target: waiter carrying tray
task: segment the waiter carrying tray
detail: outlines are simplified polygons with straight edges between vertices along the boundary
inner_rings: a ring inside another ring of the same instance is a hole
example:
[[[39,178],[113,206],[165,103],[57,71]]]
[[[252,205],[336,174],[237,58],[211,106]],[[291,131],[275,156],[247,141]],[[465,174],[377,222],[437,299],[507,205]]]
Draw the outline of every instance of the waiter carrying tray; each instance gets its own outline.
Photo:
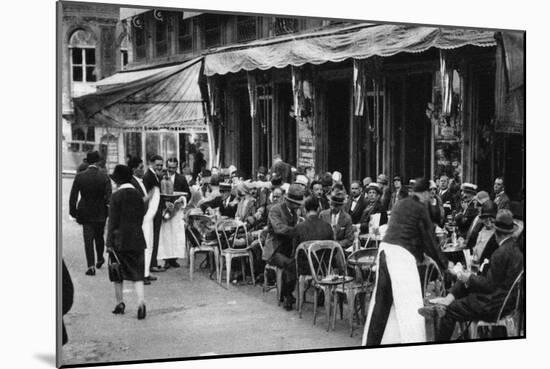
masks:
[[[423,178],[418,178],[412,189],[412,195],[396,203],[392,213],[386,233],[379,247],[377,258],[376,282],[369,308],[362,343],[367,346],[376,346],[382,344],[426,342],[425,320],[416,312],[423,306],[422,289],[417,264],[423,261],[425,253],[436,261],[442,271],[451,266],[438,248],[434,233],[434,228],[430,218],[427,205],[429,200],[429,181]]]

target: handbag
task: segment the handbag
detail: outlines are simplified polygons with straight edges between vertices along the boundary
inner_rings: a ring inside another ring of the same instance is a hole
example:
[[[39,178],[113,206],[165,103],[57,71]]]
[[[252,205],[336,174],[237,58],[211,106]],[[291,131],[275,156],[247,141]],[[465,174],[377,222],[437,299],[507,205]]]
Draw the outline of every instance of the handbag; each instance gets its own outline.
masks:
[[[108,264],[108,272],[110,282],[121,283],[123,280],[121,266],[120,262],[116,254],[113,249],[110,253]]]

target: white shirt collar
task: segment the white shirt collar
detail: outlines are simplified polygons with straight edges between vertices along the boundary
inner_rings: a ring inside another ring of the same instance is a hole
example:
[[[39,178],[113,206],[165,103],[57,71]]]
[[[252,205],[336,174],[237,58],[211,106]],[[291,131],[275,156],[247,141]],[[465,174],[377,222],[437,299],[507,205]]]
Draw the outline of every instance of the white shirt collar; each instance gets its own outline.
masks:
[[[125,183],[118,187],[119,190],[125,189],[129,189],[127,188],[133,189],[131,188],[135,189],[133,185],[130,183]]]

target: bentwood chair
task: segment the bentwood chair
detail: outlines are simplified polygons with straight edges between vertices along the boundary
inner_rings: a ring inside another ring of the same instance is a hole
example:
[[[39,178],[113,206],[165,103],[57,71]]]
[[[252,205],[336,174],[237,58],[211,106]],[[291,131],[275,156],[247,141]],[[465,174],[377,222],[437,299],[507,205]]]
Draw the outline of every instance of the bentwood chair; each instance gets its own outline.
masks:
[[[481,330],[485,331],[483,335],[488,335],[488,331],[494,327],[502,326],[505,327],[507,337],[517,337],[523,335],[524,321],[524,312],[522,303],[524,294],[524,271],[521,271],[510,288],[502,304],[498,314],[495,320],[490,322],[484,321],[471,322],[472,327],[471,332],[473,338],[485,338],[479,336],[479,331]]]
[[[296,308],[299,314],[299,318],[302,318],[303,305],[305,302],[306,291],[311,283],[312,279],[311,274],[300,274],[300,270],[298,260],[301,257],[303,257],[307,263],[307,255],[309,246],[316,241],[306,241],[299,244],[296,249],[295,253],[295,257],[297,276],[297,297]],[[308,264],[308,271],[309,269],[309,262]]]
[[[264,281],[263,282],[262,293],[264,294],[274,288],[278,289],[277,290],[277,296],[278,306],[281,302],[281,293],[283,274],[283,270],[275,265],[272,265],[266,262],[264,268],[263,277]],[[267,229],[263,229],[262,233],[258,239],[262,254],[264,249],[264,242],[265,238],[263,236],[267,234]],[[269,269],[274,273],[276,277],[274,285],[268,285],[268,274]]]
[[[248,232],[245,223],[234,219],[226,219],[218,222],[216,226],[216,233],[218,240],[218,245],[220,248],[220,273],[218,276],[218,283],[221,284],[223,268],[223,262],[225,259],[226,273],[226,278],[227,288],[229,288],[231,278],[231,265],[233,259],[241,259],[242,273],[244,280],[245,274],[244,259],[248,258],[253,285],[255,285],[255,277],[253,261],[254,259],[252,251],[249,245]]]
[[[349,269],[354,269],[355,280],[351,283],[342,285],[337,287],[336,292],[339,296],[340,318],[343,319],[343,299],[345,296],[348,306],[348,316],[350,327],[350,338],[353,334],[354,326],[354,321],[355,317],[362,325],[366,319],[366,297],[371,280],[378,250],[376,247],[372,248],[359,249],[348,256],[347,263]],[[359,309],[361,312],[361,317],[359,314]]]
[[[307,254],[314,290],[313,324],[316,324],[318,295],[320,289],[323,291],[325,298],[325,308],[327,319],[327,331],[330,331],[331,321],[331,311],[332,313],[332,326],[334,330],[336,311],[336,303],[335,299],[336,289],[339,285],[344,285],[352,281],[352,277],[347,276],[347,271],[345,258],[343,250],[338,242],[330,240],[324,241],[314,241],[307,249]]]
[[[214,261],[216,272],[216,277],[219,281],[220,276],[219,263],[219,249],[217,240],[208,241],[199,239],[192,228],[192,223],[186,225],[186,229],[188,250],[190,267],[189,266],[190,279],[192,282],[193,278],[195,255],[197,253],[206,253],[214,256]],[[192,222],[192,219],[189,221]]]

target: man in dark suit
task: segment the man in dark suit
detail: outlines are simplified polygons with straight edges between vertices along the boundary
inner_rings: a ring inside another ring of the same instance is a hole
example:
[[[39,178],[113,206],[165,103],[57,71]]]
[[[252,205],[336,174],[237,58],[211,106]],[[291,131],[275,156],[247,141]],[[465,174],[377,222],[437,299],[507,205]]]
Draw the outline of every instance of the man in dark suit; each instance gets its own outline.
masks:
[[[319,205],[319,211],[329,209],[330,207],[329,202],[325,195],[323,185],[320,181],[313,181],[310,186],[312,195],[317,198]]]
[[[445,210],[446,216],[450,214],[452,210],[456,210],[459,206],[457,197],[455,193],[454,194],[449,185],[449,177],[443,174],[440,178],[439,190],[438,194],[444,206]]]
[[[83,226],[83,233],[87,265],[86,275],[95,275],[95,268],[101,268],[105,261],[103,256],[104,250],[104,232],[105,224],[108,212],[108,206],[112,190],[111,187],[111,182],[108,176],[98,169],[97,163],[101,160],[98,151],[92,151],[87,154],[87,158],[88,168],[76,175],[71,189],[69,202],[70,214],[72,217],[76,218],[77,222]],[[95,264],[94,247],[94,241],[97,258],[97,264]],[[80,193],[80,200],[77,202]]]
[[[398,201],[408,196],[408,192],[406,188],[403,187],[402,181],[400,176],[395,176],[393,179],[393,183],[394,189],[391,195],[389,206],[387,210],[390,212]]]
[[[303,202],[303,187],[297,184],[291,184],[282,202],[274,205],[270,210],[268,215],[267,236],[262,258],[270,264],[274,265],[283,269],[283,284],[281,287],[281,296],[284,300],[284,308],[289,311],[292,310],[292,305],[296,301],[292,293],[295,287],[296,279],[296,266],[293,256],[293,239],[296,234],[295,226],[298,220],[298,216],[297,212]]]
[[[177,173],[178,166],[178,162],[177,158],[173,157],[167,160],[166,164],[168,179],[172,182],[173,186],[173,190],[176,192],[184,192],[187,194],[185,196],[188,202],[191,196],[189,186],[184,176]],[[178,268],[180,266],[175,257],[170,259],[165,259],[165,263],[164,268],[166,269],[170,267]]]
[[[435,299],[436,305],[419,309],[419,313],[426,317],[436,317],[440,319],[439,330],[436,334],[437,341],[449,341],[455,328],[456,322],[481,321],[494,321],[497,316],[512,285],[523,269],[523,255],[516,244],[516,239],[512,236],[517,229],[510,211],[506,210],[498,210],[495,222],[495,237],[498,247],[490,257],[487,274],[477,275],[465,270],[457,272],[457,282],[446,297]],[[509,313],[514,307],[516,295],[512,295],[503,309],[503,314]]]
[[[157,186],[160,190],[160,177],[162,173],[163,165],[163,158],[158,155],[153,155],[150,159],[149,167],[143,177],[143,183],[148,194],[153,187]],[[160,231],[162,219],[162,205],[160,202],[153,221],[153,246],[150,270],[152,272],[162,272],[166,270],[158,266],[157,259]]]
[[[508,196],[505,192],[504,181],[503,177],[497,177],[494,182],[494,201],[498,208],[498,210],[503,209],[510,209],[510,200]]]
[[[330,209],[322,211],[319,216],[324,221],[332,226],[334,235],[333,239],[339,243],[343,250],[344,250],[352,245],[354,240],[354,231],[352,221],[350,215],[343,210],[343,206],[345,202],[345,196],[343,192],[336,192],[331,195],[330,202]]]
[[[205,213],[208,208],[213,209],[218,208],[221,216],[225,216],[230,218],[234,218],[237,208],[238,204],[238,200],[235,196],[231,194],[231,184],[227,183],[220,183],[219,186],[220,196],[216,196],[211,200],[203,202],[200,206],[201,210]]]
[[[352,224],[358,224],[361,218],[362,213],[366,206],[366,201],[364,195],[363,197],[361,182],[355,179],[351,184],[350,191],[351,198],[349,199],[344,208],[346,212],[350,215],[352,220]]]

